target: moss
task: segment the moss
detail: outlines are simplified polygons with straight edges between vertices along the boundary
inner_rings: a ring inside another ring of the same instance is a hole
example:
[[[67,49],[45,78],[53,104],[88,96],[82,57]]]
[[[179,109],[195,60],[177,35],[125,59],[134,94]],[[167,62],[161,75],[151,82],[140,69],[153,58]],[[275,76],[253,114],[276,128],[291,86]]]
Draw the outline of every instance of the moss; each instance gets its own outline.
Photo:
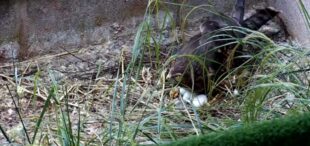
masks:
[[[282,145],[280,146],[299,145],[310,145],[310,115],[308,112],[307,114],[297,115],[275,120],[257,123],[247,126],[240,128],[234,128],[226,131],[200,136],[191,137],[178,141],[170,143],[169,146],[188,145],[186,146],[193,145],[216,146],[250,146],[261,146],[259,145],[267,146]]]

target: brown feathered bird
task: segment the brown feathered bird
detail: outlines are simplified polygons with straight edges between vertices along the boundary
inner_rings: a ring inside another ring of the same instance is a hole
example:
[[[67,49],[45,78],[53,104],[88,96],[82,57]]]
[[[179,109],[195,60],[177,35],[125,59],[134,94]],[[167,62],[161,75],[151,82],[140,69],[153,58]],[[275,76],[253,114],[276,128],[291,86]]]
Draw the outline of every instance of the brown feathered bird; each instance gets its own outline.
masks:
[[[207,93],[209,87],[208,84],[213,83],[209,80],[216,80],[222,77],[228,71],[230,67],[237,67],[242,64],[246,59],[245,58],[237,59],[240,56],[244,55],[244,53],[240,47],[235,48],[237,43],[237,39],[245,37],[247,35],[240,32],[237,27],[242,27],[253,30],[257,30],[278,14],[279,12],[271,8],[260,9],[254,14],[243,21],[244,0],[238,0],[235,8],[236,12],[234,13],[233,18],[228,17],[223,15],[210,17],[200,25],[200,33],[192,37],[176,54],[176,58],[172,63],[171,67],[169,70],[168,77],[176,80],[183,86],[193,89],[194,92],[199,93]],[[232,50],[236,50],[233,53]],[[233,58],[231,62],[231,57]]]

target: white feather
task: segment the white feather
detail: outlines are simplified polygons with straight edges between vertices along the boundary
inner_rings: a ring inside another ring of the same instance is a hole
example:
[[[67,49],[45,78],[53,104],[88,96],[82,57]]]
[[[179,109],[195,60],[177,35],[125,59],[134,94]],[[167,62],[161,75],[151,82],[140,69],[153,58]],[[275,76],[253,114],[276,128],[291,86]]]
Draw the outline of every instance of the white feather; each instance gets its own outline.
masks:
[[[235,96],[239,95],[239,91],[236,89],[233,90],[233,95]]]

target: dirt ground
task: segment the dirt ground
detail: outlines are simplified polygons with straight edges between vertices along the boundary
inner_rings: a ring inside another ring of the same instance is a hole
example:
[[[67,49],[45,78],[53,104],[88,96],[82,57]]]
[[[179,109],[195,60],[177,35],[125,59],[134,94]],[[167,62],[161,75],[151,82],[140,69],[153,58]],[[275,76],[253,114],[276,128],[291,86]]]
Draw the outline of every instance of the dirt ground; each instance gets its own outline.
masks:
[[[63,49],[63,52],[56,54],[48,54],[43,56],[39,56],[20,62],[12,62],[0,64],[0,103],[0,122],[2,127],[16,143],[26,143],[21,124],[12,99],[14,99],[20,111],[27,128],[28,132],[32,133],[36,122],[43,108],[44,103],[48,97],[50,88],[53,84],[57,84],[59,94],[58,99],[61,103],[65,103],[65,93],[69,93],[68,98],[69,108],[74,127],[76,128],[79,107],[83,122],[83,131],[87,137],[92,138],[96,135],[100,135],[103,130],[108,124],[113,96],[113,88],[116,81],[122,86],[122,75],[117,79],[117,72],[123,73],[131,58],[131,49],[133,45],[137,28],[129,28],[128,27],[115,23],[109,28],[113,35],[105,43],[72,50]],[[151,67],[149,72],[152,77],[150,85],[141,77],[137,80],[130,80],[136,85],[128,97],[128,111],[133,110],[125,120],[133,123],[143,115],[141,107],[147,107],[147,114],[156,114],[160,98],[160,88],[155,86],[159,79],[157,71],[150,60],[146,59],[144,63],[145,67]],[[52,104],[45,116],[42,126],[42,133],[47,135],[56,129],[56,120],[59,115],[54,109],[58,106],[53,99]],[[271,22],[268,27],[261,28],[262,31],[276,32],[275,40],[279,42],[286,40],[286,36],[285,32],[281,26],[275,22]],[[163,63],[169,57],[170,49],[176,47],[175,39],[172,34],[168,34],[161,45],[163,49],[162,58]],[[213,109],[209,111],[215,116],[225,116],[229,115],[237,120],[239,116],[239,112],[234,109]],[[0,143],[7,143],[2,134],[0,137]],[[194,23],[189,34],[197,30]],[[150,94],[152,98],[148,98],[143,94]],[[15,72],[18,76],[18,81],[15,80]],[[175,114],[167,112],[167,116]],[[119,93],[116,98],[119,102]],[[143,141],[146,139],[142,138],[138,141]],[[138,74],[142,75],[142,70]],[[165,31],[168,33],[169,29]]]

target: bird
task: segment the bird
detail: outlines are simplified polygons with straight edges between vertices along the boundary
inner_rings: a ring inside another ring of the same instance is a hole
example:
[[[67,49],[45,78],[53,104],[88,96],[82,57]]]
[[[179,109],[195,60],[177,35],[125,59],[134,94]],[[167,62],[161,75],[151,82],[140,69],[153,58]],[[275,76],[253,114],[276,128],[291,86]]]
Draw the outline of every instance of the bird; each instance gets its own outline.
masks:
[[[206,93],[210,90],[211,86],[209,86],[215,82],[210,82],[218,79],[224,75],[229,69],[229,67],[237,67],[244,63],[246,59],[237,59],[237,56],[245,55],[240,46],[235,49],[237,43],[233,43],[232,37],[239,38],[244,38],[246,35],[233,28],[242,27],[251,30],[257,30],[264,25],[270,20],[276,16],[280,12],[270,7],[255,10],[257,12],[243,21],[244,13],[244,6],[245,0],[237,0],[235,7],[235,11],[231,17],[220,14],[222,16],[212,16],[202,22],[199,28],[200,32],[189,39],[189,41],[183,45],[181,49],[176,52],[174,61],[172,61],[167,78],[175,80],[185,87],[192,89],[193,92],[198,93]],[[237,50],[234,53],[231,65],[227,67],[229,58],[233,50]]]

